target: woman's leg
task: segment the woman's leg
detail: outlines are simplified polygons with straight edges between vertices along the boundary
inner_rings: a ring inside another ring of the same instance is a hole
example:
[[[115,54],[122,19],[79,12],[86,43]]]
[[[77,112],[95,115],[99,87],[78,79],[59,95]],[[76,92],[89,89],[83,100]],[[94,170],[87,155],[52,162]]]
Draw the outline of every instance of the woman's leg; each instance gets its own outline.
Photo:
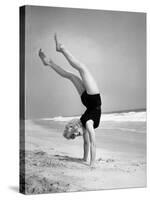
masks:
[[[85,87],[88,94],[94,94],[99,93],[99,90],[97,84],[92,75],[86,67],[86,66],[76,60],[67,49],[63,48],[62,52],[63,54],[72,66],[79,71],[81,77],[83,81]]]
[[[65,78],[69,79],[74,85],[76,88],[80,96],[82,94],[84,90],[85,90],[84,85],[80,78],[73,74],[73,73],[66,71],[62,68],[56,64],[50,59],[50,60],[47,59],[45,54],[43,53],[41,49],[39,51],[39,56],[41,59],[44,65],[49,66],[62,77]]]
[[[58,42],[57,35],[55,34],[56,50],[62,53],[71,65],[73,67],[78,70],[82,79],[87,92],[87,93],[92,94],[99,93],[99,90],[97,84],[92,75],[86,67],[86,66],[78,61],[64,46]]]

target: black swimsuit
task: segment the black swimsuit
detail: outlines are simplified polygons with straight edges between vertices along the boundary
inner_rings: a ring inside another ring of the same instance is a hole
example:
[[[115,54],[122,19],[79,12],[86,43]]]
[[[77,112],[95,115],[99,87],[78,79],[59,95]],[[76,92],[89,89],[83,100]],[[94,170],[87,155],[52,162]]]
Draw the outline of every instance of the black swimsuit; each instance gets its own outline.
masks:
[[[87,109],[81,117],[80,120],[84,128],[85,126],[86,128],[86,122],[91,119],[92,121],[93,119],[94,124],[94,128],[97,128],[99,126],[101,114],[101,99],[100,94],[91,94],[93,95],[86,93],[88,92],[84,91],[81,96],[81,100],[83,104]]]

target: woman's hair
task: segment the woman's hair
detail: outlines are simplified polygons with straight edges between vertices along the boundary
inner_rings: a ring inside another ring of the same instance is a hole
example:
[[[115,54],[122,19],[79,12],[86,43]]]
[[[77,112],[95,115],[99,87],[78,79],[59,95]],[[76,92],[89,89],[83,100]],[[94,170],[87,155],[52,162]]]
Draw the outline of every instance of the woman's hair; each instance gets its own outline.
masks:
[[[75,137],[83,134],[83,127],[80,120],[78,119],[74,119],[70,121],[66,124],[63,134],[63,136],[67,139],[74,139]]]

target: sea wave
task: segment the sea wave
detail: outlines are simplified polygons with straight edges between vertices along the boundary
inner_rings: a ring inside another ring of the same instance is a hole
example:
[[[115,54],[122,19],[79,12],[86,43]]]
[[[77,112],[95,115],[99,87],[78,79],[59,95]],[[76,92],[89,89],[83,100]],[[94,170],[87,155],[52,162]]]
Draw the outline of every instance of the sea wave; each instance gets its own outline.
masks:
[[[130,112],[116,113],[102,114],[101,119],[101,121],[110,121],[127,122],[137,122],[135,121],[140,122],[145,122],[146,120],[146,112],[144,111],[140,111],[142,112]],[[58,117],[50,118],[44,118],[41,120],[50,120],[58,122],[67,122],[73,119],[78,119],[81,117],[79,116],[67,117],[59,116]]]
[[[118,113],[106,114],[102,115],[102,121],[128,121],[126,122],[131,121],[145,122],[146,120],[146,112],[126,112],[122,113]]]

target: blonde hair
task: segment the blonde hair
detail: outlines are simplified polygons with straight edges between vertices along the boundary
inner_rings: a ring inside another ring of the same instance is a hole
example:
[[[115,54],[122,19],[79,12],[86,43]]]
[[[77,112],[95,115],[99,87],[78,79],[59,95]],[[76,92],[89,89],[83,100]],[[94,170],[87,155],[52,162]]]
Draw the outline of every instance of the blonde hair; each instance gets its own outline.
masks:
[[[83,127],[80,120],[78,119],[74,119],[70,121],[66,124],[63,134],[63,136],[67,139],[73,139],[77,136],[77,132],[78,134],[80,130],[80,134],[82,134],[82,131]]]

